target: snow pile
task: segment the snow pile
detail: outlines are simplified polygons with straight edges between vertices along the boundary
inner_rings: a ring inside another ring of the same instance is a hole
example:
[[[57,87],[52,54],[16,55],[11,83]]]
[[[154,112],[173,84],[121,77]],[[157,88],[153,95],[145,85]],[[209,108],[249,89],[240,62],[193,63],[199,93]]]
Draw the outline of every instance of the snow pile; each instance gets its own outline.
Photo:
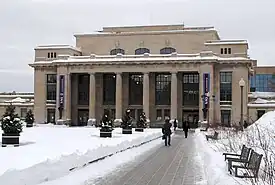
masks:
[[[275,161],[275,111],[270,111],[265,114],[258,120],[247,128],[242,132],[235,132],[229,129],[228,130],[218,131],[221,139],[216,141],[212,141],[208,142],[210,146],[218,151],[220,156],[222,155],[222,152],[227,152],[240,153],[243,144],[251,148],[258,153],[263,154],[263,158],[261,162],[261,167],[259,172],[259,176],[263,181],[263,178],[267,178],[266,173],[274,173],[275,169],[274,163]],[[215,158],[216,161],[219,158]]]
[[[156,138],[160,137],[162,134],[160,129],[148,129],[143,133],[137,133],[135,132],[131,135],[121,135],[121,129],[115,129],[113,132],[113,138],[99,138],[99,129],[93,128],[75,128],[53,127],[32,127],[34,128],[25,129],[20,139],[21,146],[16,148],[10,147],[0,149],[0,184],[11,185],[20,185],[24,184],[33,185],[47,181],[53,180],[66,175],[70,173],[70,169],[77,167],[81,167],[88,162],[102,157],[128,148]]]

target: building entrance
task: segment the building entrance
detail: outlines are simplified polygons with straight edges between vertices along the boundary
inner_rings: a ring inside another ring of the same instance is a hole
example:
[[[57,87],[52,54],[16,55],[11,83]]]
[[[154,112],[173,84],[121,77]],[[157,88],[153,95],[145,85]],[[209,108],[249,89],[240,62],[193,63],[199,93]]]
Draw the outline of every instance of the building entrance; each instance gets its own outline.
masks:
[[[198,128],[199,112],[198,110],[182,110],[182,114],[183,120],[181,121],[188,121],[190,126],[190,128]]]
[[[78,109],[78,119],[77,126],[87,126],[87,124],[89,117],[89,109]]]

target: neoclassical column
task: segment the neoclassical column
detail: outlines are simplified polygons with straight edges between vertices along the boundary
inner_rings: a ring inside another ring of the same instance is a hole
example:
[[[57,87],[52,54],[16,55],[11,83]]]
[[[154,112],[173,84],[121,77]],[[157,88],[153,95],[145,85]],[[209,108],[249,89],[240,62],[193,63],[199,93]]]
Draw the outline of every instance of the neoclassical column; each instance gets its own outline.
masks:
[[[122,73],[116,73],[116,101],[115,105],[116,109],[116,117],[115,122],[121,122],[122,120]]]
[[[143,79],[143,111],[144,111],[147,118],[147,122],[151,121],[149,119],[150,111],[149,113],[150,108],[149,95],[150,90],[149,79],[149,74],[147,71],[145,74],[144,72]]]
[[[69,73],[65,75],[65,103],[64,101],[65,105],[65,115],[67,124],[70,124],[71,122],[71,74]]]
[[[96,114],[95,116],[96,102],[96,86],[95,73],[90,73],[90,77],[89,90],[89,116],[88,125],[92,125],[96,120],[95,118]]]
[[[178,99],[177,94],[178,90],[177,86],[178,82],[177,76],[177,72],[172,72],[171,75],[171,119],[174,120],[172,119],[177,119],[178,103]]]

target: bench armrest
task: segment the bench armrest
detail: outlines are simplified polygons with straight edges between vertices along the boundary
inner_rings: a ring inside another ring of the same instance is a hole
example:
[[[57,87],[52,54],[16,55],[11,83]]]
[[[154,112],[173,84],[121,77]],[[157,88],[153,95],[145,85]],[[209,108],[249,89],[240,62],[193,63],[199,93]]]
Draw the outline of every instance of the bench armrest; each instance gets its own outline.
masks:
[[[240,154],[228,153],[223,153],[223,155],[227,155],[238,156],[242,156]]]

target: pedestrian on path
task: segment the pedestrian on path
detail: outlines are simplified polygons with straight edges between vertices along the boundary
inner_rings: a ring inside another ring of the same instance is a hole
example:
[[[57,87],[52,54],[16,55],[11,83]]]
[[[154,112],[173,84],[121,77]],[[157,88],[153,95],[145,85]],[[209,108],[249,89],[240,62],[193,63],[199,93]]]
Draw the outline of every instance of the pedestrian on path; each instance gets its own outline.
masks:
[[[174,131],[176,131],[177,125],[177,120],[175,118],[173,123],[174,125],[173,124],[174,127]]]
[[[183,130],[185,134],[185,138],[189,137],[188,136],[188,133],[189,125],[188,121],[183,121]]]
[[[171,136],[172,132],[171,129],[172,125],[169,120],[170,119],[166,119],[162,129],[162,134],[163,132],[165,142],[165,146],[167,146],[167,139],[168,141],[168,145],[171,146]]]

